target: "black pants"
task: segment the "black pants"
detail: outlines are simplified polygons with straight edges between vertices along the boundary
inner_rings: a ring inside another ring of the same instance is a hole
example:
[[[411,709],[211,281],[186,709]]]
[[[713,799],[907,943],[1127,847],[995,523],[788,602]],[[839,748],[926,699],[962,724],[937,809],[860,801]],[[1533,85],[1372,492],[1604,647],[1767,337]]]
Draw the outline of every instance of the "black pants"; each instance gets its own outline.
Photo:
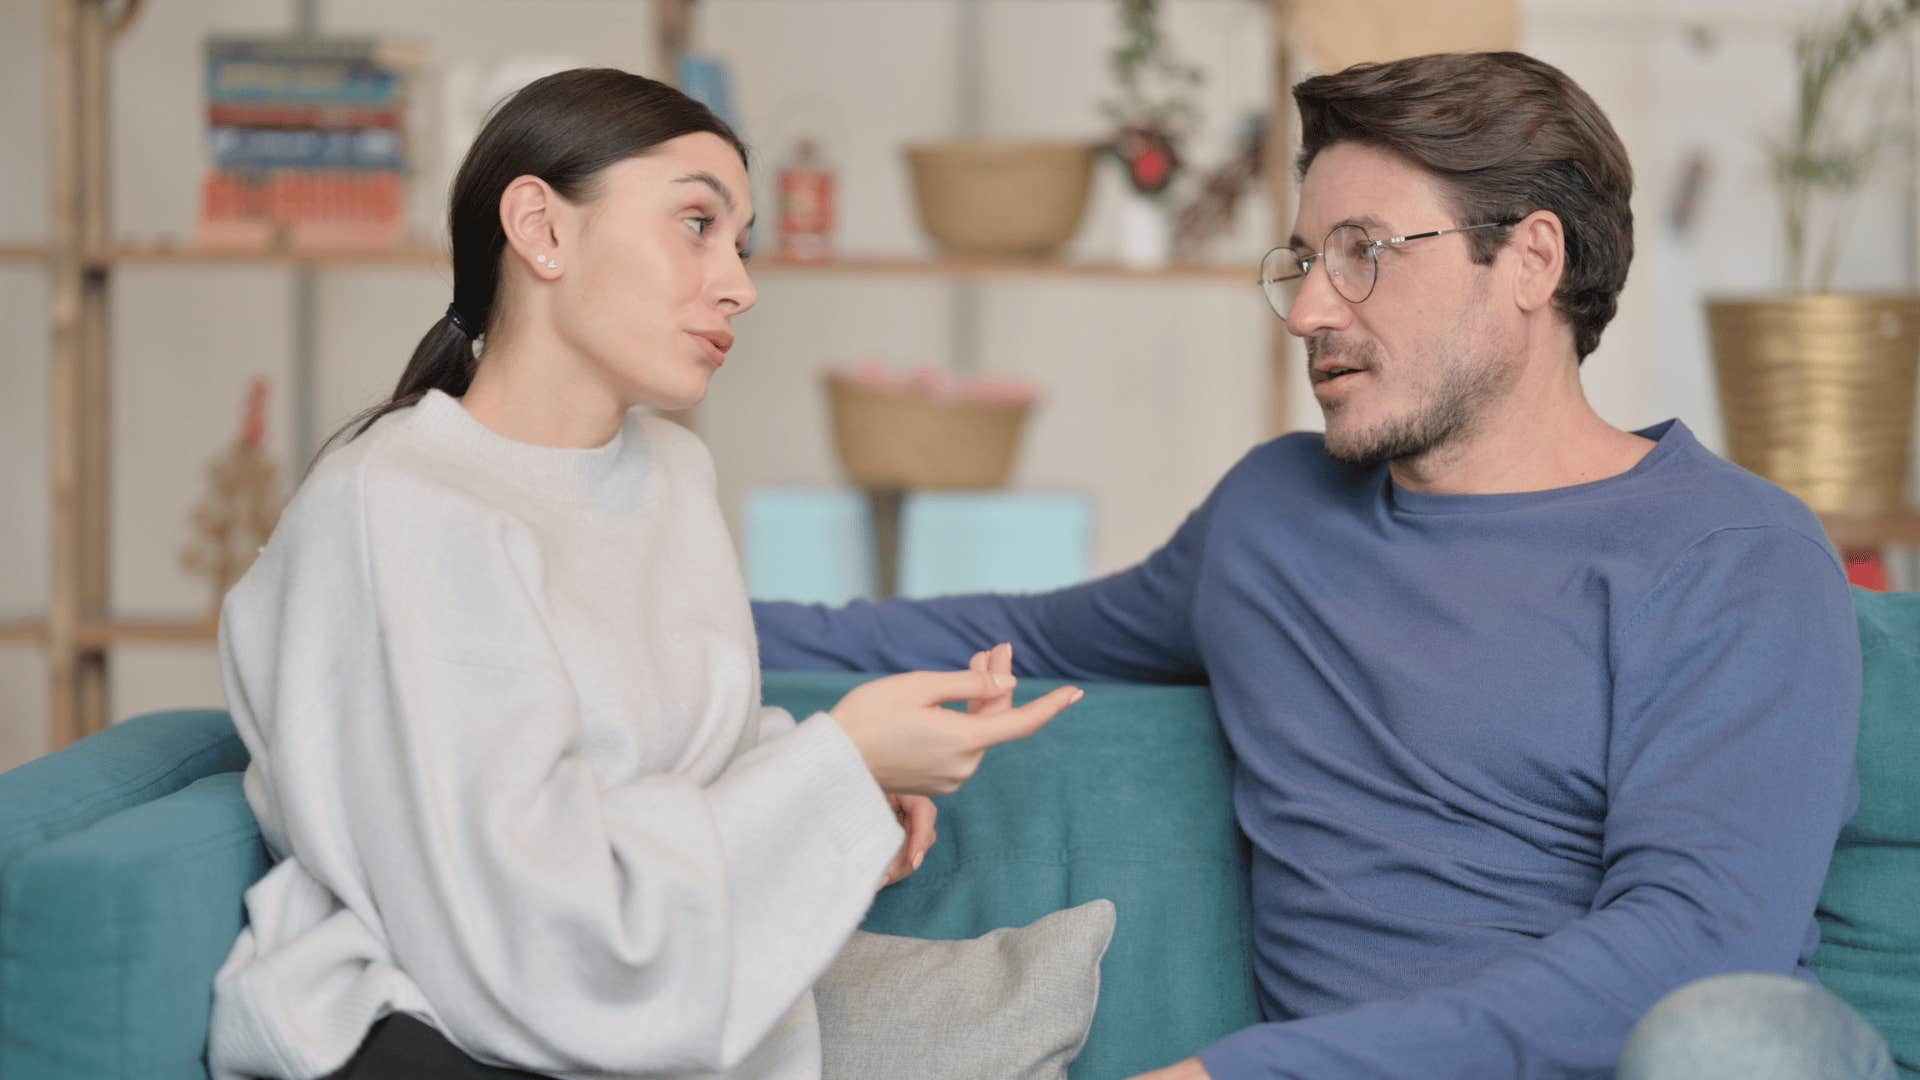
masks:
[[[538,1074],[480,1063],[469,1057],[434,1028],[409,1015],[396,1013],[377,1021],[354,1056],[344,1068],[331,1075],[327,1080],[544,1080]]]

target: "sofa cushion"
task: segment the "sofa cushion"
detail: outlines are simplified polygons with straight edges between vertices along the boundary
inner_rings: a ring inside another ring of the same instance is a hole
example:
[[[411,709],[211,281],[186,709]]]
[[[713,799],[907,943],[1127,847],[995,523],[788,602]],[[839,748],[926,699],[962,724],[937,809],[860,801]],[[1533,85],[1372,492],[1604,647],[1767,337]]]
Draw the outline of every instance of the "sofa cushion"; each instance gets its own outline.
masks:
[[[122,810],[19,854],[0,879],[0,1075],[12,1080],[84,1077],[202,1078],[213,974],[225,957],[243,924],[243,892],[269,868],[257,825],[246,804],[238,771],[206,777],[163,797]]]
[[[116,812],[162,796],[214,773],[244,770],[249,757],[224,709],[195,709],[150,714],[107,729],[56,754],[45,756],[0,775],[0,878],[21,854],[47,841],[85,827]]]
[[[1260,1018],[1254,986],[1244,847],[1231,814],[1231,765],[1204,688],[1084,685],[1088,696],[1029,740],[990,751],[977,775],[955,795],[940,799],[939,839],[914,877],[882,891],[862,928],[884,934],[956,939],[1029,923],[1054,911],[1105,898],[1115,903],[1118,924],[1103,965],[1100,999],[1087,1045],[1069,1072],[1076,1077],[1125,1076],[1171,1063]],[[832,706],[845,691],[872,676],[768,672],[764,699],[801,717]],[[1059,684],[1023,679],[1017,698],[1026,701]]]
[[[1899,1064],[1908,1071],[1920,1070],[1920,594],[1877,594],[1855,589],[1864,665],[1863,703],[1858,746],[1860,810],[1841,833],[1818,906],[1822,938],[1812,966],[1824,983],[1856,1007],[1887,1039]]]
[[[818,1008],[824,1080],[866,1080],[877,1077],[913,1077],[917,1080],[977,1080],[982,1077],[1063,1078],[1087,1040],[1099,993],[1102,961],[1116,924],[1113,904],[1099,900],[1047,916],[1025,927],[1000,929],[977,938],[953,941],[856,932],[814,989]]]

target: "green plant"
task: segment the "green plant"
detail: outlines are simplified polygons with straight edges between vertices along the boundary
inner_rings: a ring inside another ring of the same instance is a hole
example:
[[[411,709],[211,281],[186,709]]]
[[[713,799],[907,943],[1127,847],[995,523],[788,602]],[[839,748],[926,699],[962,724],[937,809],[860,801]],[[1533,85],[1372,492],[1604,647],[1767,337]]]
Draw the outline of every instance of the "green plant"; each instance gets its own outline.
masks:
[[[1168,188],[1179,169],[1178,142],[1197,119],[1197,111],[1185,94],[1203,81],[1200,68],[1179,63],[1174,58],[1159,25],[1159,14],[1155,0],[1117,0],[1124,41],[1112,51],[1110,62],[1120,94],[1118,99],[1101,102],[1100,109],[1116,126],[1116,134],[1109,149],[1127,168],[1133,187],[1145,194],[1156,194]]]
[[[1772,146],[1773,178],[1781,193],[1786,250],[1786,283],[1792,291],[1808,291],[1807,262],[1811,216],[1816,195],[1843,197],[1858,189],[1870,175],[1888,131],[1876,125],[1863,135],[1848,137],[1830,119],[1828,106],[1845,79],[1878,45],[1893,37],[1920,13],[1920,0],[1894,0],[1890,3],[1857,3],[1841,17],[1803,31],[1794,43],[1798,72],[1797,110],[1789,142]],[[1830,286],[1845,230],[1844,219],[1830,231],[1810,291],[1824,291]]]

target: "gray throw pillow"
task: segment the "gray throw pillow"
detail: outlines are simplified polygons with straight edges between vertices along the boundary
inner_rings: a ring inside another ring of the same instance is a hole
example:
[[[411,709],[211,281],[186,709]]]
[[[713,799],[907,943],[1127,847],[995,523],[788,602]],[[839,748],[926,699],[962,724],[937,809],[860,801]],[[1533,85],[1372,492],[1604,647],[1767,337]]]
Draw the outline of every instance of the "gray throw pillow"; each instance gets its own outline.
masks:
[[[1104,898],[1051,914],[1024,927],[1003,929],[969,940],[939,941],[857,932],[814,989],[819,1017],[824,1080],[981,1080],[985,1078],[1061,1078],[1084,1046],[1098,999],[1100,964],[1115,930],[1115,906]]]

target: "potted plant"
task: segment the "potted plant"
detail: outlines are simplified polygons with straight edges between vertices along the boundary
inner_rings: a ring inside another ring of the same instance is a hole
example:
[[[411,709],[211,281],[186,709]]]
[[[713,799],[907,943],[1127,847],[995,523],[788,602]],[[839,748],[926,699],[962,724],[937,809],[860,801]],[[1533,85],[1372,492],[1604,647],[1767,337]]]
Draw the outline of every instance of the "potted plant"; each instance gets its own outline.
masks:
[[[1145,268],[1164,265],[1171,255],[1172,224],[1167,195],[1182,169],[1180,145],[1198,116],[1186,94],[1202,80],[1201,70],[1175,61],[1160,28],[1156,0],[1118,0],[1123,40],[1111,53],[1111,64],[1120,95],[1101,104],[1101,110],[1114,126],[1114,133],[1104,150],[1124,171],[1126,195],[1121,215],[1121,259],[1126,264]]]
[[[1870,516],[1897,511],[1905,502],[1917,362],[1920,358],[1920,295],[1831,292],[1844,231],[1833,222],[1815,252],[1817,208],[1840,205],[1869,178],[1884,131],[1849,136],[1832,115],[1843,88],[1881,44],[1896,40],[1920,11],[1920,0],[1860,2],[1836,19],[1807,29],[1796,40],[1797,105],[1789,137],[1772,148],[1774,182],[1780,194],[1786,258],[1785,293],[1764,299],[1720,299],[1707,303],[1720,404],[1732,460],[1779,483],[1825,515]]]

